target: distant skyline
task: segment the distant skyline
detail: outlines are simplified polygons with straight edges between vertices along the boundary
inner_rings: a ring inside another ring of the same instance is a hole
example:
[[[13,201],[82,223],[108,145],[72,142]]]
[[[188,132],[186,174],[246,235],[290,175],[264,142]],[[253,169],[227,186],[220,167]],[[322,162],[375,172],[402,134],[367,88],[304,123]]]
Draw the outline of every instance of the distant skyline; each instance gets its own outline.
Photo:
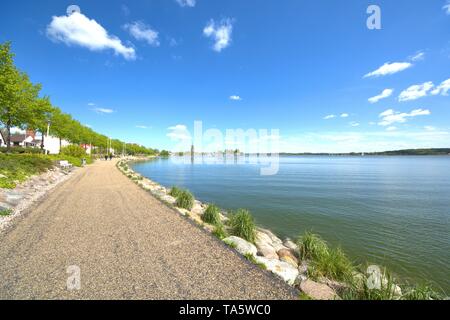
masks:
[[[221,1],[217,0],[89,1],[33,1],[17,0],[1,2],[0,42],[11,41],[17,66],[30,75],[32,81],[42,83],[44,94],[50,95],[52,102],[84,124],[105,135],[155,148],[173,150],[180,138],[186,140],[194,130],[194,121],[202,121],[204,129],[214,128],[224,132],[228,129],[279,129],[279,152],[366,152],[418,148],[450,148],[450,0],[349,1],[343,2],[288,0],[235,0]],[[374,4],[381,8],[381,30],[368,30],[366,23],[368,6]]]

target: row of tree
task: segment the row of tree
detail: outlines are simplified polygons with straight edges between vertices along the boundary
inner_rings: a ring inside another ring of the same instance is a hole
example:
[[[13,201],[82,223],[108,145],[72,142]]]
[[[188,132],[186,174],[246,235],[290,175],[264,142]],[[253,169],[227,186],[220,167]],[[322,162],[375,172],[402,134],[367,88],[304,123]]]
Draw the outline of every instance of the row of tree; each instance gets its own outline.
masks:
[[[158,151],[136,144],[129,144],[116,139],[111,140],[106,136],[98,133],[74,119],[69,114],[62,112],[60,108],[53,106],[48,96],[41,96],[41,84],[35,84],[31,82],[29,77],[26,73],[19,70],[14,63],[14,55],[11,50],[11,42],[0,44],[0,122],[6,129],[7,133],[6,142],[8,151],[10,150],[11,142],[11,128],[30,129],[42,134],[42,140],[41,147],[43,150],[44,144],[44,137],[47,131],[49,125],[51,125],[51,135],[69,141],[74,144],[84,144],[96,147],[97,152],[106,151],[110,147],[120,153],[123,151],[128,154],[154,154]]]

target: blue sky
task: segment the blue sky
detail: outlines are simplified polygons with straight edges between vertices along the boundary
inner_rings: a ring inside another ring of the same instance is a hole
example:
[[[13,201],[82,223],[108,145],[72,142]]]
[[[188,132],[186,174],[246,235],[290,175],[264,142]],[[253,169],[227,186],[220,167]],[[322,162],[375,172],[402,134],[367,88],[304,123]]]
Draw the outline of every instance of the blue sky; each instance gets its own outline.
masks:
[[[97,131],[124,140],[162,149],[173,149],[186,130],[192,132],[195,119],[203,122],[203,128],[230,129],[280,129],[279,151],[328,152],[366,151],[427,147],[450,147],[450,6],[447,0],[344,1],[268,0],[224,0],[56,1],[6,1],[1,2],[0,41],[12,40],[17,65],[29,73],[33,81],[43,83],[43,93],[50,95],[54,104]],[[372,3],[381,8],[381,30],[369,30],[366,25],[367,8]],[[73,4],[79,6],[81,13],[66,14],[67,8]]]

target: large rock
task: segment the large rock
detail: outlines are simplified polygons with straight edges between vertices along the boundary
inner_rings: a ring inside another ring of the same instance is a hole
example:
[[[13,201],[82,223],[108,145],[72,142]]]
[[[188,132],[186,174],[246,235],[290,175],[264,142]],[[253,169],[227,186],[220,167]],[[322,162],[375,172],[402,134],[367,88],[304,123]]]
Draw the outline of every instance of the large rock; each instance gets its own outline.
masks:
[[[272,242],[269,236],[264,233],[260,232],[257,232],[255,243],[258,250],[258,254],[259,254],[266,258],[271,259],[278,259],[278,256],[275,249],[272,245]]]
[[[314,281],[308,279],[306,280],[301,282],[300,285],[300,290],[306,294],[313,299],[318,300],[335,300],[339,298],[333,290],[325,284],[318,283]]]
[[[277,252],[280,260],[288,263],[292,265],[293,267],[298,268],[298,260],[295,256],[291,250],[287,249],[282,249],[278,251]]]
[[[396,297],[400,297],[402,295],[402,291],[400,287],[389,280],[381,270],[381,268],[377,265],[369,265],[366,271],[367,277],[367,285],[368,289],[386,289],[391,286],[392,290],[392,295]]]
[[[283,242],[283,245],[289,249],[298,257],[300,256],[299,246],[292,241],[293,240],[287,239]]]
[[[241,238],[235,236],[231,236],[224,239],[222,240],[226,243],[235,247],[236,250],[243,255],[247,255],[249,254],[255,256],[257,255],[257,248],[251,243]]]
[[[277,244],[282,245],[282,240],[279,238],[269,230],[260,228],[258,229],[258,233],[263,233],[266,237],[266,239],[269,239],[272,244],[272,245]]]
[[[294,267],[288,263],[281,261],[277,259],[269,259],[262,257],[257,256],[255,259],[259,263],[265,265],[267,269],[280,277],[286,282],[291,285],[295,285],[294,284],[299,274],[298,269]]]

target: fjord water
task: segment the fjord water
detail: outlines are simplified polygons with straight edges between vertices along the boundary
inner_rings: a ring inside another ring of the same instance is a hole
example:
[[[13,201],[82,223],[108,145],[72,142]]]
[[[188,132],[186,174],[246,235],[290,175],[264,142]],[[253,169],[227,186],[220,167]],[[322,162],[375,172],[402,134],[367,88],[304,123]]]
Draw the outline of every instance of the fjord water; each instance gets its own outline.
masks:
[[[261,165],[226,160],[207,163],[200,158],[191,163],[183,158],[160,159],[133,164],[134,170],[165,186],[180,186],[190,189],[199,200],[216,204],[225,209],[247,208],[253,213],[258,225],[271,229],[280,236],[295,238],[304,231],[311,230],[319,234],[332,245],[341,245],[352,259],[360,263],[367,261],[387,266],[401,279],[412,283],[427,281],[449,293],[450,289],[450,156],[356,157],[344,157],[287,156],[279,158],[279,173],[271,176],[260,176]]]

